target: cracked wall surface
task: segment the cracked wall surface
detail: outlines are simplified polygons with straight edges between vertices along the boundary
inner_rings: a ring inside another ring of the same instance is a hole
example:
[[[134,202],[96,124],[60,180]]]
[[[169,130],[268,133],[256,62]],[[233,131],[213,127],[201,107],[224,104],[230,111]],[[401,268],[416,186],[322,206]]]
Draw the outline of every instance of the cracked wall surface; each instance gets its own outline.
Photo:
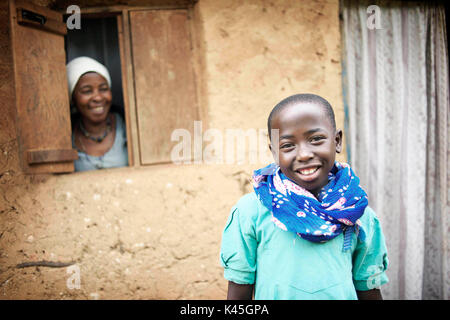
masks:
[[[7,8],[7,3],[1,2],[0,10],[0,299],[222,299],[226,297],[226,283],[219,262],[221,234],[231,208],[244,193],[252,191],[249,182],[252,171],[262,166],[258,164],[200,165],[162,165],[134,168],[124,168],[82,173],[31,176],[22,174],[19,166],[15,122],[14,88]],[[301,92],[317,93],[328,99],[335,109],[337,123],[342,129],[344,116],[341,96],[340,41],[338,14],[338,1],[237,1],[200,0],[195,6],[196,25],[201,29],[201,53],[204,61],[202,78],[205,82],[205,89],[201,98],[209,127],[223,132],[227,129],[265,129],[267,116],[276,103],[291,94]],[[74,288],[72,268],[41,265],[19,268],[18,263],[41,262],[66,262],[79,269],[79,288]],[[55,1],[33,1],[42,5],[54,5]]]

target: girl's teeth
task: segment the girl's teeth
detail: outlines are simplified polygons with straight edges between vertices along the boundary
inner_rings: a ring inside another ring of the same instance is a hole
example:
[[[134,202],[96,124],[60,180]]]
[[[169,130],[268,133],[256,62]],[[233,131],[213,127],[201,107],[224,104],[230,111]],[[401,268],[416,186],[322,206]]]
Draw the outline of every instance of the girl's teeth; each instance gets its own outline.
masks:
[[[306,169],[299,171],[302,173],[300,174],[307,175],[314,173],[317,169],[318,168],[316,168],[312,168],[310,169]]]

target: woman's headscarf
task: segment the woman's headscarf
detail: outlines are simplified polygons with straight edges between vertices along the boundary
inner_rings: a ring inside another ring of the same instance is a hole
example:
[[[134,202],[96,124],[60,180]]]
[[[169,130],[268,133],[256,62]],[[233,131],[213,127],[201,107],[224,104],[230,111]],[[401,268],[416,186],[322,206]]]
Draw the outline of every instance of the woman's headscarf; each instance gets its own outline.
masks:
[[[107,81],[110,88],[111,88],[111,80],[110,75],[106,67],[100,63],[93,59],[88,57],[82,56],[84,57],[79,57],[72,60],[66,65],[68,83],[69,95],[69,99],[71,99],[73,91],[80,77],[84,74],[88,72],[95,72],[103,76]]]

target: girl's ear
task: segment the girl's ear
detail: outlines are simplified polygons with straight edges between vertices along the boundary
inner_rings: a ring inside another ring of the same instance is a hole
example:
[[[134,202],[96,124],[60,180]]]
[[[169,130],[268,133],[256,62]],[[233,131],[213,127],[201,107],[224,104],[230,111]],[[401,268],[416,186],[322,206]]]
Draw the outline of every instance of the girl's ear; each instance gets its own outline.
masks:
[[[335,136],[336,149],[336,153],[340,153],[342,150],[342,137],[343,135],[342,130],[337,130]]]

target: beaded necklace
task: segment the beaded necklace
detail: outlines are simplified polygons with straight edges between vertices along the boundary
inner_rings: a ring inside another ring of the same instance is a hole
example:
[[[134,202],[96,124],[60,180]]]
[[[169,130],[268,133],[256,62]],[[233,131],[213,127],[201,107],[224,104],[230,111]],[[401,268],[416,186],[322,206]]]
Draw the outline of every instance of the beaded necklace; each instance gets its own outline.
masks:
[[[79,127],[84,136],[98,143],[102,142],[111,130],[111,121],[109,116],[108,116],[106,124],[106,128],[104,132],[101,136],[97,137],[92,136],[88,131],[84,128],[82,120],[79,121]]]

